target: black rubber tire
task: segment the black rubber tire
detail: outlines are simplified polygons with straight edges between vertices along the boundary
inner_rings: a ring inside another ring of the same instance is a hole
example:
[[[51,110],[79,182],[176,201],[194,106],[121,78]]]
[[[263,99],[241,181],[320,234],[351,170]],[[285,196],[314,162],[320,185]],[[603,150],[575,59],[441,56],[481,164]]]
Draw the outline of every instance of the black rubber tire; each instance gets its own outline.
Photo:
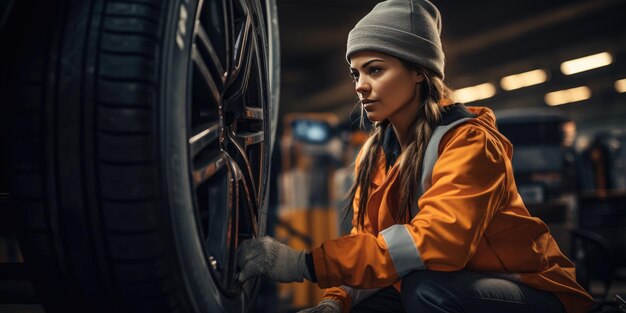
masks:
[[[189,97],[192,81],[191,47],[194,39],[194,16],[199,4],[197,0],[62,0],[19,3],[14,10],[26,19],[16,55],[20,57],[14,68],[16,74],[11,103],[15,107],[12,176],[12,192],[17,210],[22,214],[20,243],[41,300],[47,312],[245,312],[251,308],[256,297],[257,281],[252,281],[225,291],[219,284],[207,258],[209,254],[199,221],[192,177],[192,161],[189,155]],[[246,221],[235,220],[247,237],[263,235],[266,216],[267,185],[272,137],[271,124],[275,124],[277,83],[274,77],[267,86],[271,64],[259,64],[263,117],[263,145],[255,204],[257,229],[246,228]],[[277,57],[269,53],[270,46],[276,47],[276,32],[267,33],[266,12],[275,13],[274,1],[241,0],[241,4],[254,11],[258,32],[256,52],[275,67]],[[223,121],[222,132],[232,131],[231,121]],[[232,214],[245,217],[246,211]]]

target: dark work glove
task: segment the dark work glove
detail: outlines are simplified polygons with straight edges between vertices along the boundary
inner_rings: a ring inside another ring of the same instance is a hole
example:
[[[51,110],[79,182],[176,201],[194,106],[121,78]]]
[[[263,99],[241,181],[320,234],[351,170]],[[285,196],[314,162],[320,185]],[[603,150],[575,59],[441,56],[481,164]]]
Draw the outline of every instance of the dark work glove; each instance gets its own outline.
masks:
[[[305,259],[306,251],[297,251],[271,237],[266,236],[261,238],[251,239],[242,242],[238,248],[236,257],[238,266],[241,270],[237,278],[241,283],[251,278],[260,276],[267,277],[275,281],[288,283],[289,282],[302,282],[305,278],[311,281],[311,277],[307,267]]]

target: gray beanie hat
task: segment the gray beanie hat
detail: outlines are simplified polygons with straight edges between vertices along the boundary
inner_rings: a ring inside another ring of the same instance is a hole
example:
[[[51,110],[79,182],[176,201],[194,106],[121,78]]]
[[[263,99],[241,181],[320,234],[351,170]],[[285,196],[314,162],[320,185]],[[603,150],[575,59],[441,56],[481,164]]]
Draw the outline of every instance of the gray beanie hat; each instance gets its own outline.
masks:
[[[425,67],[434,71],[440,78],[444,79],[444,69],[445,59],[440,39],[441,29],[441,20],[439,11],[429,0],[389,0],[377,4],[372,11],[362,18],[350,32],[348,36],[346,58],[348,62],[354,53],[364,51],[372,51],[384,53]]]

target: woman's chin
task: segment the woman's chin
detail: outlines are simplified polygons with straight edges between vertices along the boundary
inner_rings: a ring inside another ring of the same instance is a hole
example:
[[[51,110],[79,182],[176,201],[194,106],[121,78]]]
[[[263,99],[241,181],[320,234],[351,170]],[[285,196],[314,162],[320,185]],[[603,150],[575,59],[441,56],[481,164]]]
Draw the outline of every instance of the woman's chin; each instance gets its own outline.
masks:
[[[372,122],[378,122],[382,120],[379,115],[378,115],[373,112],[367,112],[366,114],[368,119]]]

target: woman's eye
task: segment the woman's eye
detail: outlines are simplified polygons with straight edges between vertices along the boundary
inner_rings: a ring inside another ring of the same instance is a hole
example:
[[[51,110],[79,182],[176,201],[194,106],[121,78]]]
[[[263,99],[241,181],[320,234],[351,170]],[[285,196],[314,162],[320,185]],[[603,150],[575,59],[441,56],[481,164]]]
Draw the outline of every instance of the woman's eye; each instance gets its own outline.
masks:
[[[371,67],[371,69],[370,67],[368,71],[369,73],[370,74],[376,74],[380,73],[381,69],[376,67]]]

